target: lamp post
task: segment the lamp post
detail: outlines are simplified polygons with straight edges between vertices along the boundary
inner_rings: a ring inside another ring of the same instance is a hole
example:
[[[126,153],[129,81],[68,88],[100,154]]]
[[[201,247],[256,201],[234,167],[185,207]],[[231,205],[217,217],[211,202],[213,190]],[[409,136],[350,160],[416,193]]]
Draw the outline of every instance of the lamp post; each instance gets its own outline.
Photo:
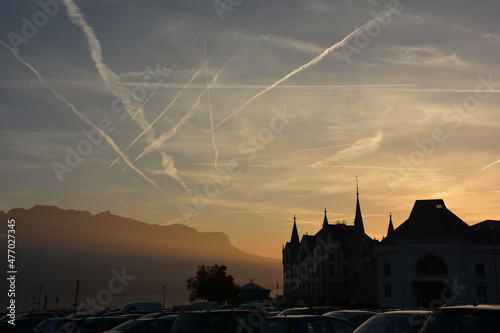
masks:
[[[163,306],[165,309],[165,298],[166,286],[163,286]]]
[[[37,311],[40,311],[41,295],[42,290],[42,286],[40,284],[39,289],[39,293],[38,304]]]

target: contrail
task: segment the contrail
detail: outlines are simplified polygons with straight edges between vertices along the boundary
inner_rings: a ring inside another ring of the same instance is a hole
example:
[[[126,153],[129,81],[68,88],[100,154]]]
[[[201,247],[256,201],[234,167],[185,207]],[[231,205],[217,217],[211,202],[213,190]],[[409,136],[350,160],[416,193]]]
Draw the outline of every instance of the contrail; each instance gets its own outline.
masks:
[[[92,59],[100,75],[106,86],[116,97],[120,99],[130,115],[132,115],[132,111],[124,97],[128,95],[128,91],[124,91],[121,87],[112,86],[111,82],[119,82],[119,76],[114,73],[103,63],[100,43],[93,30],[86,21],[79,7],[71,0],[63,0],[72,23],[82,28],[84,33],[87,38],[90,49]],[[176,180],[180,180],[177,174],[177,169],[174,167],[173,162],[165,163],[169,169],[166,169],[166,173]],[[148,126],[148,123],[141,113],[141,117],[135,121],[144,131],[141,135],[145,133],[151,128],[152,124]],[[189,194],[190,192],[184,181],[180,181],[180,183]],[[154,139],[152,136],[148,141]],[[124,156],[120,155],[118,159]],[[138,114],[138,111],[134,116]]]
[[[500,163],[500,160],[498,160],[484,167],[480,170],[479,171],[479,172],[483,171],[488,168],[499,163]]]
[[[384,85],[374,84],[341,84],[337,85],[279,85],[273,89],[306,90],[359,90],[368,88],[372,88],[378,90],[408,92],[422,92],[439,93],[443,92],[450,93],[474,93],[475,89],[440,89],[412,88],[416,85],[404,84],[388,84]],[[59,80],[50,79],[45,80],[54,85],[73,85],[97,89],[102,82],[86,81]],[[212,90],[217,89],[265,89],[269,85],[241,84],[215,84],[213,79],[210,87]],[[27,88],[40,83],[35,80],[0,80],[0,86],[20,89]],[[181,89],[186,83],[179,83],[171,82],[162,84],[157,88],[164,88]],[[137,87],[145,83],[141,81],[120,81],[120,85],[124,87]],[[206,89],[206,84],[202,84],[194,83],[188,88],[201,90]],[[489,92],[497,93],[500,92],[498,89],[493,89]]]
[[[106,85],[110,90],[114,92],[115,88],[108,83],[111,81],[119,81],[119,76],[110,70],[104,63],[102,57],[101,45],[95,34],[94,30],[89,26],[79,8],[72,0],[63,0],[67,10],[68,15],[72,23],[73,23],[81,28],[86,36],[90,47],[91,56],[94,63],[97,68],[100,75]]]
[[[158,88],[162,85],[164,81],[175,68],[188,51],[201,35],[207,28],[219,13],[229,0],[225,0],[222,5],[202,29],[198,34],[191,42],[182,53],[177,60],[157,86],[150,95],[145,101],[139,108],[133,117],[134,118],[144,107],[150,99],[156,92]]]
[[[383,137],[383,132],[379,129],[377,133],[372,137],[361,139],[355,142],[347,148],[346,148],[327,158],[310,165],[312,167],[322,166],[331,164],[346,163],[351,161],[365,154],[372,153],[378,149]]]
[[[192,118],[192,115],[194,111],[198,106],[201,100],[204,90],[202,90],[198,96],[197,100],[184,116],[171,130],[166,133],[164,133],[157,139],[153,143],[149,144],[135,160],[137,160],[143,157],[156,149],[160,149],[161,145],[162,145],[173,136],[177,133],[178,129],[184,125],[188,120]],[[233,59],[230,59],[216,74],[211,82],[213,83],[217,80],[218,76],[223,72],[226,67]]]
[[[224,123],[232,117],[242,111],[246,106],[259,97],[264,94],[271,90],[279,84],[285,81],[296,74],[306,69],[315,65],[330,53],[340,47],[346,44],[349,39],[354,36],[358,34],[361,30],[379,20],[385,18],[385,16],[390,15],[393,11],[387,11],[384,15],[375,18],[371,20],[359,28],[358,28],[347,36],[341,41],[333,45],[322,53],[307,63],[296,69],[282,78],[277,81],[251,98],[246,102],[237,110],[225,118],[214,127],[216,128]]]
[[[153,122],[149,124],[149,126],[145,129],[143,131],[135,140],[133,140],[131,144],[126,148],[124,152],[127,152],[135,143],[140,138],[162,117],[171,107],[185,90],[198,75],[203,68],[206,64],[205,62],[192,77],[188,83],[186,83],[185,87],[174,97],[170,103],[157,117]],[[120,158],[119,156],[109,167],[112,167]]]
[[[197,100],[182,119],[171,129],[168,132],[164,133],[157,139],[152,143],[145,147],[139,156],[135,159],[136,161],[155,150],[159,150],[165,141],[169,139],[177,133],[178,129],[192,117],[192,113],[198,106],[201,100],[204,90],[198,95]]]
[[[210,118],[210,122],[212,139],[212,143],[214,151],[214,166],[216,173],[218,170],[217,160],[218,158],[218,152],[215,140],[215,137],[213,121],[213,112],[210,93],[210,86],[208,69],[208,65],[206,49],[206,43],[205,36],[203,33],[204,51],[205,59],[206,67],[205,65],[206,75],[206,81],[207,85],[206,88],[208,99]]]
[[[101,135],[120,156],[122,156],[126,163],[144,179],[150,183],[158,190],[163,194],[167,197],[167,195],[159,186],[156,182],[148,177],[135,167],[129,159],[124,154],[120,149],[114,142],[112,138],[103,131],[100,127],[96,125],[88,119],[86,115],[81,113],[68,101],[56,91],[46,82],[42,76],[34,67],[29,64],[12,48],[1,41],[0,43],[12,52],[20,62],[33,72],[40,82],[56,96],[56,98],[71,108],[74,113],[82,120],[101,134]]]

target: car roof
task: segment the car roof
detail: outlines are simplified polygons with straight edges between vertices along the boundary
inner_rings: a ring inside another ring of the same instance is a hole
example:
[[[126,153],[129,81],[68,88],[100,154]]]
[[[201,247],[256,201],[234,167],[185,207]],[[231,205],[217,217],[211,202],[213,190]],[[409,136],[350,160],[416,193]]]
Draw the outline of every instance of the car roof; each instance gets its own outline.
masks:
[[[293,315],[279,316],[275,316],[266,318],[266,319],[273,320],[283,320],[290,319],[294,320],[309,319],[323,319],[330,320],[333,318],[332,317],[320,315],[306,314],[302,314],[300,315]],[[346,320],[342,318],[341,318],[337,318],[335,319]]]
[[[427,315],[432,313],[432,311],[430,310],[424,310],[421,309],[417,310],[391,310],[375,314],[375,316],[395,315],[405,315],[418,314]]]
[[[477,304],[479,305],[471,304],[465,304],[455,305],[451,305],[443,306],[439,308],[435,309],[440,311],[453,309],[474,310],[485,310],[496,311],[500,311],[500,305],[496,304]]]

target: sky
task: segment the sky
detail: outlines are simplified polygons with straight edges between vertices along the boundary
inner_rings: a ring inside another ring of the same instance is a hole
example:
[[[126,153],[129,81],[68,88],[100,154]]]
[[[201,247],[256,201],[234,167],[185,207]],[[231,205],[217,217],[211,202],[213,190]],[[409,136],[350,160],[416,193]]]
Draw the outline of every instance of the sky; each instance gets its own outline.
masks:
[[[353,224],[357,187],[366,234],[379,240],[386,234],[390,213],[395,227],[407,220],[415,200],[441,198],[452,212],[471,225],[488,219],[499,220],[500,122],[500,73],[497,66],[500,49],[499,1],[316,0],[165,0],[92,0],[19,0],[0,3],[0,128],[1,176],[0,209],[27,208],[40,204],[100,213],[109,210],[114,214],[154,224],[184,224],[202,231],[226,232],[234,246],[249,253],[280,259],[282,246],[289,240],[295,215],[299,234],[315,234],[321,227],[325,208],[330,223]]]

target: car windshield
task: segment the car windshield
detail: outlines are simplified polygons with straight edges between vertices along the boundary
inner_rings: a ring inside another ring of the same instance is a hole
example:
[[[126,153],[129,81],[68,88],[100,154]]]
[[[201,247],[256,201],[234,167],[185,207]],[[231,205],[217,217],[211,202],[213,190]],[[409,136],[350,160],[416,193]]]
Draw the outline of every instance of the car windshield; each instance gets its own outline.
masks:
[[[196,332],[200,324],[202,317],[203,313],[184,313],[179,315],[175,321],[172,327],[172,331],[185,333]]]
[[[416,315],[411,314],[407,315],[376,315],[372,317],[362,324],[356,331],[356,333],[375,333],[398,332],[408,332],[406,333],[418,332],[419,330],[425,322],[426,318],[420,315],[414,314]]]
[[[43,321],[39,323],[36,327],[36,328],[40,329],[45,327],[49,322],[49,320],[43,320]]]
[[[111,330],[114,331],[127,331],[141,325],[142,321],[134,320],[130,320],[112,328]]]
[[[454,311],[449,312],[445,312],[437,316],[432,316],[423,331],[427,333],[443,332],[448,333],[460,333],[464,332],[471,333],[489,333],[500,332],[500,311],[492,312],[494,311],[475,311],[468,313],[462,313]]]
[[[271,318],[272,319],[265,320],[261,328],[261,333],[293,333],[297,332],[296,325],[295,321],[287,319],[280,320],[276,320]]]

